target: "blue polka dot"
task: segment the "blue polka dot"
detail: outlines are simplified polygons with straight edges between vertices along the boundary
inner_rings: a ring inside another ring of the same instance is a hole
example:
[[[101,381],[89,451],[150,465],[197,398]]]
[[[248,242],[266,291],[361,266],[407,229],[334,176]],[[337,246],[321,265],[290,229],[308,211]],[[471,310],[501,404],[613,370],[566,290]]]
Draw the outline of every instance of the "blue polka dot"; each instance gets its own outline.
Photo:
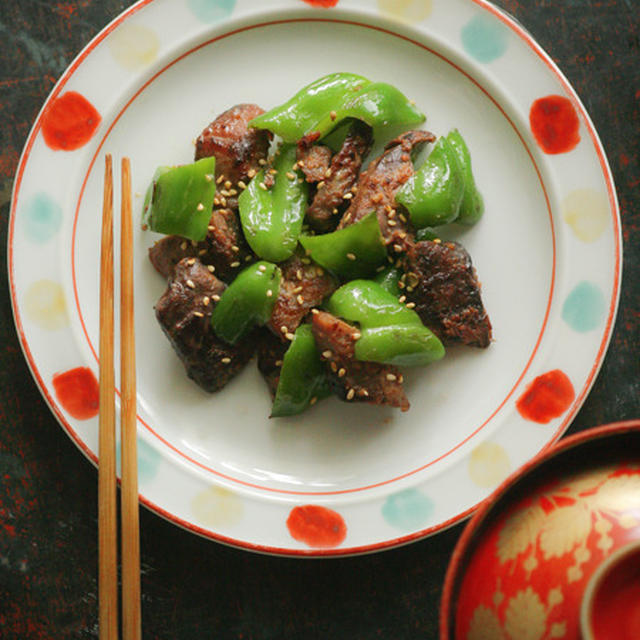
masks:
[[[432,502],[426,495],[415,489],[408,489],[389,496],[382,507],[382,515],[387,523],[396,528],[405,531],[418,529],[425,526],[430,517],[433,512],[434,506]]]
[[[225,18],[232,13],[237,0],[188,0],[188,5],[190,9],[197,18],[203,22],[212,23]]]
[[[578,332],[587,332],[598,328],[602,323],[604,319],[606,310],[606,305],[604,296],[601,290],[594,284],[587,281],[582,281],[571,292],[566,299],[562,311],[562,318],[571,328]]]
[[[62,211],[59,205],[49,196],[46,193],[40,192],[30,198],[27,202],[24,211],[23,226],[25,233],[29,239],[37,243],[43,244],[52,238],[58,231],[61,225],[62,217]]]
[[[461,34],[462,41],[465,51],[479,62],[488,63],[500,58],[507,50],[509,31],[500,21],[493,17],[482,13],[471,19],[463,28]]]
[[[138,465],[138,480],[140,483],[152,480],[157,473],[159,465],[161,461],[161,456],[156,449],[140,438],[137,441]],[[117,474],[120,475],[121,471],[121,445],[119,442],[116,447],[116,464]]]

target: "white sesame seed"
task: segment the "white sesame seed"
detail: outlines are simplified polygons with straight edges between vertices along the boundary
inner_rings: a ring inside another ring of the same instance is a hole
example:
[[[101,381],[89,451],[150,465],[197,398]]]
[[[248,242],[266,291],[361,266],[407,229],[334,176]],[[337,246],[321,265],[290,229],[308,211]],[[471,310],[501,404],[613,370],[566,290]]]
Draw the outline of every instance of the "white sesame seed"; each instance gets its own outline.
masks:
[[[406,304],[406,306],[408,309],[412,309],[415,308],[416,305],[415,302],[410,302]]]
[[[195,289],[195,285],[193,281],[191,279],[187,279],[189,280],[186,280],[186,284],[189,288],[194,289]]]
[[[301,281],[303,278],[303,274],[301,269],[298,269],[296,272],[296,278]]]
[[[304,303],[304,299],[302,295],[298,295],[297,298],[297,300],[298,304],[302,305]]]
[[[325,185],[325,184],[324,180],[322,180],[317,183],[317,187],[318,189],[322,189]]]
[[[331,168],[328,168],[325,172],[324,176],[327,178],[331,177],[332,173],[332,172]]]
[[[217,294],[214,294],[210,297],[216,302],[220,301],[221,297],[221,296]]]
[[[207,252],[207,250],[205,249],[201,249],[198,251],[198,255],[201,256],[205,255]]]
[[[285,334],[285,338],[288,340],[292,341],[294,338],[295,337],[293,333],[288,332],[288,333]]]
[[[230,264],[231,269],[232,268],[235,268],[241,265],[239,261],[235,261]]]
[[[258,266],[259,271],[264,272],[266,271],[266,266],[262,264]]]
[[[352,192],[348,192],[343,195],[343,199],[348,200],[353,198],[353,194]]]
[[[215,267],[212,265],[207,265],[207,269],[212,273],[215,271]]]
[[[276,360],[274,364],[277,367],[279,367],[283,365],[283,360]]]
[[[222,174],[217,178],[216,183],[217,184],[221,184],[224,180],[225,178],[223,174]]]
[[[354,332],[352,335],[353,339],[356,340],[360,339],[362,336],[363,335],[359,332]]]
[[[401,295],[399,298],[399,302],[402,303],[404,303],[406,301],[406,297],[405,295]]]
[[[288,332],[289,330],[287,329],[289,328],[284,325],[283,324],[280,328],[280,331],[284,334]]]
[[[187,249],[187,242],[185,241],[181,243],[180,248],[183,252],[184,251]]]
[[[395,381],[397,380],[397,376],[393,374],[389,373],[387,374],[386,375],[386,379],[390,381]]]
[[[228,180],[226,180],[224,184],[225,188],[226,189],[230,189],[232,186],[232,182]]]
[[[245,182],[241,180],[239,180],[237,184],[238,187],[244,190],[245,188],[246,190],[247,186]]]
[[[202,303],[204,306],[208,306],[210,302],[210,298],[208,296],[204,296],[202,302]]]
[[[190,266],[194,265],[196,261],[196,259],[195,258],[192,258],[188,259],[186,264]]]
[[[326,350],[322,352],[322,356],[327,359],[331,358],[332,356],[333,355],[331,350]]]
[[[343,377],[346,375],[346,371],[344,368],[340,368],[338,371],[338,377]]]
[[[336,111],[332,110],[330,113],[330,117],[333,122],[337,117],[337,115]]]
[[[247,172],[247,176],[250,178],[253,178],[256,174],[256,170],[252,168]]]
[[[258,161],[258,163],[260,166],[264,166],[268,163],[267,162],[264,158],[260,158]]]
[[[387,222],[388,225],[391,226],[396,226],[396,221],[392,219],[388,219]]]
[[[227,357],[223,357],[221,360],[222,363],[225,364],[229,364],[231,362],[231,358]]]
[[[346,396],[347,401],[348,400],[352,400],[355,394],[355,391],[352,387],[348,392]]]
[[[314,308],[310,310],[313,315],[317,315],[319,312],[319,310],[315,308]]]
[[[333,208],[332,210],[332,214],[334,215],[338,214],[338,210],[337,208]]]
[[[234,252],[239,252],[239,247],[235,245],[232,245],[231,250]]]
[[[200,318],[204,317],[204,315],[203,313],[198,311],[194,311],[193,315]]]
[[[216,195],[213,200],[213,204],[216,206],[219,206],[220,204],[220,200]]]
[[[297,176],[293,173],[289,171],[285,174],[287,178],[291,180],[295,180]]]
[[[270,289],[266,291],[266,296],[268,297],[272,297],[273,295],[273,291]]]
[[[214,176],[211,174],[205,174],[205,178],[207,182],[211,182],[213,180]]]
[[[356,258],[355,254],[351,253],[347,253],[346,256],[349,260],[354,261],[356,260]]]
[[[205,208],[203,203],[198,203],[197,207],[196,207],[198,211],[203,211],[204,209]]]
[[[231,195],[229,191],[226,189],[222,189],[221,191],[220,189],[220,194],[225,197],[229,197]]]
[[[265,183],[260,181],[259,186],[262,190],[268,190],[268,189]]]

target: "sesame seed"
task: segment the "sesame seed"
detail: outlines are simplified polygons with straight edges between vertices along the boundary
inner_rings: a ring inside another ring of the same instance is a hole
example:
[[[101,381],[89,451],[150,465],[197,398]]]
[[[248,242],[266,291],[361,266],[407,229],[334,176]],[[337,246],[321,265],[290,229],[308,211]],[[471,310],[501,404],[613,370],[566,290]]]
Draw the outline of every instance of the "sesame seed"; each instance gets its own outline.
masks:
[[[208,306],[210,302],[210,298],[208,296],[204,296],[202,302],[202,303],[204,306]]]
[[[317,396],[313,396],[310,400],[309,404],[312,406],[317,402]]]
[[[298,304],[303,305],[304,301],[304,299],[302,295],[298,295],[297,298],[297,300]]]
[[[186,264],[190,266],[194,265],[196,261],[196,259],[195,258],[192,258],[188,259]]]
[[[389,219],[393,219],[395,217],[396,213],[396,212],[393,208],[392,210],[388,212],[388,217]]]
[[[272,175],[277,175],[278,171],[275,169],[273,168],[269,170],[269,173]]]
[[[234,252],[239,252],[239,247],[235,245],[232,245],[231,250]]]
[[[300,286],[296,287],[292,290],[292,293],[296,294],[301,292],[303,290],[303,286],[301,284]]]
[[[299,185],[300,184],[304,183],[304,179],[303,178],[299,178],[298,181]]]
[[[283,324],[280,328],[281,332],[284,334],[286,334],[289,330],[287,329],[289,328],[284,325]]]
[[[317,315],[319,312],[319,310],[315,308],[314,308],[310,310],[313,315]]]
[[[296,171],[298,168],[299,163],[297,162],[295,162],[292,167],[292,171]]]
[[[398,282],[398,286],[400,289],[404,289],[406,285],[405,284],[404,282],[400,281]]]
[[[403,375],[401,373],[398,377],[398,382],[401,383],[404,381]]]
[[[245,182],[241,180],[239,180],[237,184],[238,187],[244,190],[245,188],[246,190],[247,186]]]
[[[220,204],[220,200],[216,195],[213,200],[213,204],[216,206],[219,206]]]
[[[296,278],[301,281],[303,278],[303,274],[301,269],[298,269],[296,272]]]
[[[390,381],[395,381],[397,380],[397,376],[393,374],[389,373],[387,374],[386,375],[386,379]]]
[[[352,400],[355,394],[355,390],[352,388],[347,392],[346,399],[348,400]]]
[[[328,168],[325,172],[324,176],[327,178],[331,177],[332,173],[332,172],[331,168]]]
[[[406,217],[404,214],[400,213],[398,216],[402,222],[406,223],[407,222],[407,218]]]
[[[394,243],[393,248],[396,253],[401,253],[402,251],[402,247],[399,245]]]
[[[354,332],[352,335],[353,339],[356,340],[360,339],[362,336],[363,335],[359,332]]]
[[[369,395],[369,394],[368,390],[364,389],[362,389],[363,395],[366,397],[370,396]]]
[[[221,360],[222,363],[225,364],[229,364],[231,362],[231,358],[227,357],[223,357]]]
[[[207,250],[205,249],[201,249],[198,251],[198,255],[201,256],[205,255],[207,252]]]
[[[232,182],[228,180],[226,180],[224,184],[225,188],[226,189],[230,189],[232,186]]]
[[[289,171],[285,174],[287,178],[291,180],[295,180],[297,176],[293,173],[290,171]]]
[[[211,174],[205,174],[205,178],[207,182],[211,182],[213,180],[214,176]]]
[[[325,184],[324,180],[322,180],[317,183],[317,188],[320,189],[324,187],[325,185]]]
[[[196,207],[198,211],[203,211],[204,209],[205,208],[203,203],[198,203],[197,207]]]
[[[306,166],[304,165],[304,161],[302,160],[298,160],[297,164],[301,167],[302,167]]]
[[[414,99],[410,99],[409,102],[412,106],[415,106],[416,103]]]
[[[239,261],[235,261],[230,264],[231,269],[232,268],[235,268],[241,265]]]
[[[310,259],[305,257],[306,258],[301,258],[301,262],[306,265],[312,264]]]
[[[266,191],[268,189],[265,183],[264,182],[260,182],[259,185],[260,188]]]
[[[344,368],[340,368],[338,371],[338,377],[343,377],[346,375],[346,371]]]
[[[396,221],[392,219],[388,219],[387,222],[388,225],[391,226],[396,226]]]
[[[229,194],[230,196],[234,196],[238,194],[238,192],[237,190],[232,188],[232,189],[229,190]]]
[[[330,366],[331,370],[335,373],[337,370],[337,365],[334,361],[330,362]]]
[[[371,201],[375,204],[377,204],[381,202],[383,198],[383,197],[381,193],[377,193],[372,196]]]
[[[266,266],[262,264],[258,266],[259,271],[264,272],[266,271]]]
[[[215,231],[215,226],[211,225],[210,225],[207,227],[208,231],[212,232]]]
[[[356,260],[356,258],[355,254],[351,253],[347,253],[346,256],[349,260],[354,261]]]
[[[407,296],[403,295],[399,297],[399,302],[404,303],[406,301],[406,297]]]
[[[187,249],[187,242],[185,241],[181,243],[180,248],[183,252],[184,251]]]
[[[332,356],[333,355],[331,350],[326,350],[322,352],[322,356],[327,359],[331,358]]]
[[[207,268],[212,274],[215,270],[215,267],[212,265],[208,265]]]
[[[274,364],[277,367],[279,367],[283,365],[283,360],[276,360]]]
[[[193,315],[200,318],[204,317],[204,315],[203,313],[198,311],[194,311]]]
[[[413,292],[415,288],[411,286],[407,286],[406,288],[407,292]]]
[[[210,297],[216,302],[220,301],[221,297],[221,296],[217,294],[214,294]]]
[[[216,183],[217,184],[221,184],[224,180],[225,178],[223,174],[222,174],[217,178]]]
[[[252,168],[247,173],[248,178],[253,178],[256,174],[256,170]]]
[[[403,231],[402,231],[398,233],[398,236],[402,239],[406,238],[407,237],[407,233]]]
[[[285,334],[285,338],[288,340],[293,341],[294,337],[295,337],[293,333],[288,332],[288,333]]]
[[[338,214],[338,210],[337,208],[333,208],[332,213],[333,214],[335,215]]]
[[[273,291],[270,289],[266,291],[266,296],[268,297],[272,297],[273,295]]]
[[[348,200],[353,198],[353,194],[352,192],[348,192],[343,195],[343,199]]]
[[[220,200],[220,204],[224,207],[226,207],[226,199],[223,197],[221,197]]]
[[[264,158],[260,158],[258,161],[258,163],[260,166],[264,166],[268,163],[267,162]]]
[[[229,191],[226,189],[222,189],[220,192],[221,195],[225,197],[229,197],[231,195]]]
[[[337,117],[337,115],[336,111],[332,110],[330,113],[330,117],[333,122]]]
[[[358,186],[354,184],[351,188],[351,191],[355,194],[356,194],[358,190]]]
[[[193,281],[191,279],[187,279],[186,282],[187,287],[192,288],[190,289],[195,289],[195,285]]]
[[[245,262],[250,262],[252,260],[252,256],[250,254],[245,256]]]

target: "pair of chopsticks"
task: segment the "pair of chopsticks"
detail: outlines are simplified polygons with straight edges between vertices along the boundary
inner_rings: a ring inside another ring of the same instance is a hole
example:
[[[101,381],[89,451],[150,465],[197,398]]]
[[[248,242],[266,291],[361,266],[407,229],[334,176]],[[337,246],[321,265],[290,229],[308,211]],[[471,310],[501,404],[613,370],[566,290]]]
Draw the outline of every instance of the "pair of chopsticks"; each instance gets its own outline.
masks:
[[[101,244],[100,299],[99,395],[99,464],[98,471],[99,517],[99,640],[118,640],[118,590],[116,484],[114,343],[114,291],[113,176],[111,155],[106,155],[105,162],[104,193]],[[137,468],[135,350],[133,300],[133,241],[130,160],[123,157],[121,172],[121,297],[120,302],[121,402],[121,532],[122,570],[122,640],[141,640],[140,587],[140,555]]]

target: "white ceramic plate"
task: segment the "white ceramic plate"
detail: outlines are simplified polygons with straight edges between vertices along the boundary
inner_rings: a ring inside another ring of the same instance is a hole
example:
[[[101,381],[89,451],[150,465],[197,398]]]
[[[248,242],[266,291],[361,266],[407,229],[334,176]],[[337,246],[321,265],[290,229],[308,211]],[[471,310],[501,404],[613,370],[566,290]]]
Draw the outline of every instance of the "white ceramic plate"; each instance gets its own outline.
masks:
[[[470,146],[477,181],[486,201],[486,216],[473,229],[452,232],[469,250],[483,285],[483,298],[493,323],[495,341],[488,350],[451,348],[443,361],[424,370],[406,371],[409,413],[326,400],[299,418],[268,420],[270,397],[253,363],[221,393],[208,396],[189,381],[155,320],[152,308],[165,286],[145,257],[154,235],[137,229],[135,271],[141,501],[155,512],[200,535],[249,549],[291,555],[333,555],[379,550],[430,535],[466,517],[505,476],[559,437],[580,407],[602,362],[617,308],[621,260],[620,226],[615,192],[605,156],[589,118],[569,84],[524,29],[484,0],[341,0],[331,9],[296,0],[143,0],[123,13],[91,42],[60,79],[33,127],[20,163],[14,189],[9,238],[10,283],[16,323],[24,351],[38,385],[63,427],[85,454],[96,461],[97,425],[94,378],[97,373],[99,234],[104,152],[131,157],[137,209],[156,165],[191,161],[196,134],[217,114],[237,102],[256,102],[269,109],[315,78],[343,69],[396,85],[428,113],[427,127],[438,135],[458,126]],[[531,112],[548,118],[542,145],[532,133]],[[571,148],[550,154],[543,144],[562,145],[568,135]],[[561,118],[577,123],[572,138]],[[526,393],[528,414],[517,407]],[[75,136],[59,135],[76,123]]]

